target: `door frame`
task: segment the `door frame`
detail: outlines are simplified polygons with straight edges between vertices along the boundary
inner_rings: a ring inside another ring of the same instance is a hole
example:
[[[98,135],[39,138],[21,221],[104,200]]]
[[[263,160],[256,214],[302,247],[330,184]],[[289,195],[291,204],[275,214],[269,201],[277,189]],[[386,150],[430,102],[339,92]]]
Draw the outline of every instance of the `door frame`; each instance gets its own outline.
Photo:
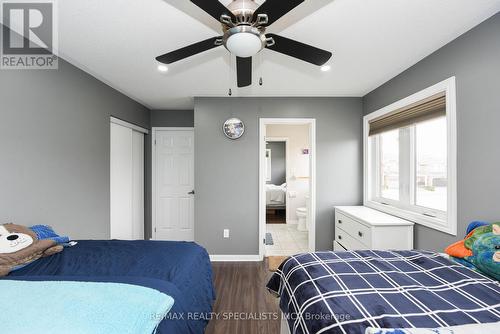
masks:
[[[290,175],[289,166],[289,138],[287,137],[270,137],[266,136],[266,142],[284,142],[285,144],[285,163],[286,165],[285,170],[286,176],[285,174],[286,181],[288,184]],[[286,200],[286,223],[288,224],[290,219],[289,202],[290,201]],[[284,195],[288,197],[288,192]],[[271,162],[272,160],[272,155],[271,157]],[[267,182],[267,180],[264,181]]]
[[[265,160],[266,136],[266,125],[280,124],[285,125],[310,125],[310,143],[311,147],[310,158],[310,207],[311,213],[309,217],[310,224],[308,234],[309,240],[309,251],[314,252],[316,248],[315,235],[316,237],[316,153],[316,118],[260,118],[259,121],[259,241],[259,258],[263,261],[265,253],[265,247],[264,243],[266,227],[266,197],[264,191],[266,164]]]
[[[192,131],[194,135],[194,127],[152,127],[151,154],[152,160],[151,173],[151,187],[152,191],[151,204],[151,218],[152,222],[151,227],[151,240],[156,240],[156,227],[157,223],[156,200],[157,191],[156,174],[156,139],[158,131]],[[195,223],[193,223],[193,233],[195,228]]]

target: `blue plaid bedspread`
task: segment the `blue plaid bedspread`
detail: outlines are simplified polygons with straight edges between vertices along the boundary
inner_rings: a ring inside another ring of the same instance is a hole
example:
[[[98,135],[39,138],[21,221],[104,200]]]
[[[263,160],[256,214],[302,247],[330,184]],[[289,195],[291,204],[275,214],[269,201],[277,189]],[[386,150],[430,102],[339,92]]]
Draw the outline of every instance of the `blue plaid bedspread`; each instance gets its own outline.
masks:
[[[295,255],[286,260],[272,277],[267,286],[270,291],[280,296],[280,307],[288,321],[291,333],[364,333],[367,327],[384,328],[432,328],[473,323],[486,323],[500,321],[500,283],[434,253],[425,251],[349,251],[347,252],[321,252]]]

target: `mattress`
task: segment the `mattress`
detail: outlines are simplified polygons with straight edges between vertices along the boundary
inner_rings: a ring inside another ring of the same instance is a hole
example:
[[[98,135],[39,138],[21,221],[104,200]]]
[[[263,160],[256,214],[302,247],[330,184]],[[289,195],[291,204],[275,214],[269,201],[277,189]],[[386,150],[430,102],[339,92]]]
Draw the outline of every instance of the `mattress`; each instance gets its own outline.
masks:
[[[80,241],[75,246],[67,248],[61,253],[39,260],[17,271],[11,273],[6,279],[36,280],[74,280],[96,282],[113,282],[135,284],[157,289],[174,298],[175,302],[173,307],[167,316],[160,324],[157,333],[203,333],[208,321],[215,295],[212,280],[211,262],[205,249],[192,242],[146,241],[124,241],[116,240],[106,241],[86,240]]]
[[[280,297],[280,307],[287,319],[291,333],[364,333],[367,327],[382,328],[432,328],[479,323],[491,323],[500,321],[500,283],[432,252],[420,251],[347,251],[345,252],[321,252],[296,255],[283,262],[275,274],[271,278],[267,286],[270,291]]]

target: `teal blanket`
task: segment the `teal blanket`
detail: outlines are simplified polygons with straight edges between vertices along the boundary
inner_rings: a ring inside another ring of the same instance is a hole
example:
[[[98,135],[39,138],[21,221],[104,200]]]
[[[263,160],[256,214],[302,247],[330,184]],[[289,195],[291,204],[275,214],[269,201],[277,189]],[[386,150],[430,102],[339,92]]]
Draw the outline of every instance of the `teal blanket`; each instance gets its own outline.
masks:
[[[1,332],[10,334],[43,333],[57,334],[61,333],[88,334],[115,334],[150,334],[154,332],[159,323],[171,308],[174,302],[170,296],[150,288],[128,284],[116,283],[58,281],[26,281],[0,280],[1,301],[0,306],[0,314]]]

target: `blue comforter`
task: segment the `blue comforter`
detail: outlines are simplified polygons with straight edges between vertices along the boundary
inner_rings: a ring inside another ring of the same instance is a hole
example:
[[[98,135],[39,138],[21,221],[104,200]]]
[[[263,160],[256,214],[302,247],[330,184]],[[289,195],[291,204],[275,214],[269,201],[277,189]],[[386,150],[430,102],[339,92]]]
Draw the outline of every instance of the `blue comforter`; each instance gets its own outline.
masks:
[[[466,324],[500,322],[500,283],[448,260],[438,254],[424,251],[349,251],[347,252],[321,252],[296,255],[283,262],[268,283],[268,289],[280,296],[280,308],[288,318],[288,323],[292,334],[307,333],[364,333],[367,327],[384,328],[434,328]]]
[[[0,303],[0,319],[2,332],[12,334],[39,333],[64,334],[70,332],[74,334],[149,334],[153,333],[161,321],[172,307],[174,300],[169,296],[154,289],[132,284],[126,284],[111,282],[48,281],[23,281],[2,279],[0,283],[0,291],[2,291],[2,303]]]
[[[149,241],[122,241],[118,240],[104,241],[78,241],[77,245],[66,249],[61,253],[37,261],[21,269],[10,274],[6,279],[39,280],[75,280],[97,282],[113,282],[134,284],[154,288],[172,297],[176,302],[164,321],[159,324],[158,333],[177,333],[181,334],[202,333],[208,321],[206,319],[211,312],[215,294],[213,287],[211,266],[209,258],[205,249],[191,242]]]

